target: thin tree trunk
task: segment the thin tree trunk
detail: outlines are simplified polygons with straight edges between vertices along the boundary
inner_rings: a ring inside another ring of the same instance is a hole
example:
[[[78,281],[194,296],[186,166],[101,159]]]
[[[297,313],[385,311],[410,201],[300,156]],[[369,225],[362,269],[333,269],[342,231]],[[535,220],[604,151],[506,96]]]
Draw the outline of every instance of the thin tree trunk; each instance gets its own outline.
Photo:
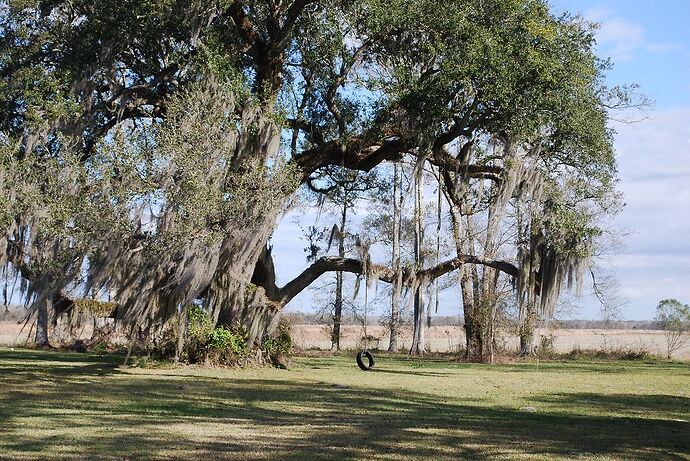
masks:
[[[178,334],[176,352],[174,360],[175,362],[179,362],[181,360],[184,348],[186,337],[187,327],[188,311],[187,306],[181,306],[179,317]]]
[[[533,350],[534,334],[536,319],[536,314],[533,302],[529,302],[525,308],[526,312],[520,326],[520,330],[519,334],[520,338],[520,356],[527,356],[531,355]]]
[[[401,177],[397,162],[394,166],[393,195],[393,222],[392,251],[392,268],[396,273],[396,279],[392,286],[391,309],[391,316],[389,325],[390,339],[388,349],[389,353],[398,351],[398,333],[400,310],[401,275],[400,266],[400,238],[401,226],[402,188],[400,183]],[[400,189],[400,199],[398,199],[398,192]]]
[[[424,264],[422,251],[423,237],[423,225],[422,221],[423,213],[423,170],[416,179],[415,186],[415,224],[414,228],[415,238],[414,246],[415,268],[418,271],[422,269]],[[414,303],[414,310],[413,341],[410,352],[412,354],[424,354],[424,332],[425,328],[424,317],[424,308],[425,306],[423,296],[424,286],[423,288],[424,281],[419,281],[416,285]]]
[[[440,264],[440,257],[441,235],[442,225],[441,221],[442,215],[442,191],[441,189],[442,185],[439,179],[437,194],[437,209],[436,242],[436,265]],[[434,283],[434,300],[435,304],[434,313],[438,315],[440,289],[438,278]],[[431,308],[429,307],[427,315],[427,328],[431,328]]]
[[[37,310],[37,318],[36,325],[35,342],[36,346],[49,346],[48,327],[49,308],[52,303],[48,297],[45,301],[41,302]]]
[[[534,254],[529,254],[529,260],[528,271],[525,275],[523,267],[520,268],[520,277],[527,277],[530,288],[527,294],[520,293],[518,298],[520,319],[519,331],[520,345],[519,356],[528,356],[532,354],[534,350],[534,330],[537,317],[534,290],[531,286],[533,277],[534,265]],[[527,226],[523,217],[523,212],[519,199],[516,203],[516,214],[518,238],[518,252],[523,251],[528,253],[527,243],[530,239],[529,233],[532,226]]]
[[[410,354],[419,355],[424,354],[425,350],[424,346],[425,344],[424,305],[423,293],[424,291],[422,287],[417,287],[414,296],[414,329],[413,342],[411,347]]]
[[[333,325],[331,340],[332,342],[331,351],[340,351],[340,346],[341,324],[342,318],[343,296],[343,272],[339,270],[336,274],[336,288],[334,308]],[[339,257],[344,258],[345,254],[344,238],[345,236],[345,229],[347,217],[347,204],[344,203],[342,208],[339,245]]]

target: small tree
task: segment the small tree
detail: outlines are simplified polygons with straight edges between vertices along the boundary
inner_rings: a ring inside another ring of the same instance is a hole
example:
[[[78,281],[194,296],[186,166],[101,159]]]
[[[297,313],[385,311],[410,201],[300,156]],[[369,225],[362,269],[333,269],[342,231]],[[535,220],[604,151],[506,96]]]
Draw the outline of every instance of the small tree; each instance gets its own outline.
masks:
[[[667,358],[671,358],[672,353],[680,348],[687,342],[690,337],[686,335],[690,330],[690,306],[684,305],[679,301],[675,299],[664,299],[657,305],[656,322],[664,332],[667,348]]]
[[[380,179],[377,171],[363,172],[349,170],[338,166],[330,166],[313,173],[308,182],[309,189],[317,196],[317,206],[327,205],[334,209],[340,224],[335,224],[329,237],[326,232],[321,232],[315,228],[310,229],[312,235],[308,236],[310,243],[308,259],[315,259],[319,251],[318,240],[325,240],[328,236],[328,253],[333,243],[338,242],[338,256],[343,259],[346,255],[346,239],[353,236],[346,228],[351,214],[356,214],[356,206],[359,201],[380,196],[388,186]],[[340,351],[341,327],[344,303],[343,291],[344,281],[344,271],[337,271],[331,322],[332,327],[331,331],[332,351]]]

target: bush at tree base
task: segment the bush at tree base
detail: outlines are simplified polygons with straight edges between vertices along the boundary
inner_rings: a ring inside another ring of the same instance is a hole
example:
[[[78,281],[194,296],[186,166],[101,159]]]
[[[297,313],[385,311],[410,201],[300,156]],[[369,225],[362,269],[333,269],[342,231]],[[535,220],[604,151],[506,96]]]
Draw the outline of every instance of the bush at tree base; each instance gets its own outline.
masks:
[[[293,344],[290,334],[290,326],[288,322],[282,320],[274,335],[264,337],[260,346],[248,347],[248,332],[240,325],[230,328],[223,326],[213,327],[213,322],[209,314],[197,305],[187,306],[187,319],[186,332],[182,349],[178,359],[183,362],[193,364],[204,364],[216,366],[242,366],[252,363],[260,365],[268,363],[283,367],[291,353]],[[163,359],[170,359],[176,356],[180,327],[180,315],[173,320],[168,322],[152,340],[149,352],[152,356]]]

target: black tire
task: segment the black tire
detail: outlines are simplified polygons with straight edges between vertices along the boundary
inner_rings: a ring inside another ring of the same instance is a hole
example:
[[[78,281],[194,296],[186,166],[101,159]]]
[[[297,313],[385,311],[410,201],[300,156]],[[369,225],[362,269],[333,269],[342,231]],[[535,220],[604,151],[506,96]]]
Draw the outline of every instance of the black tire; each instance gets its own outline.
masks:
[[[357,354],[356,359],[358,365],[361,370],[367,371],[373,368],[375,364],[375,360],[373,355],[367,350],[363,350]],[[366,357],[368,363],[365,363],[364,357]]]

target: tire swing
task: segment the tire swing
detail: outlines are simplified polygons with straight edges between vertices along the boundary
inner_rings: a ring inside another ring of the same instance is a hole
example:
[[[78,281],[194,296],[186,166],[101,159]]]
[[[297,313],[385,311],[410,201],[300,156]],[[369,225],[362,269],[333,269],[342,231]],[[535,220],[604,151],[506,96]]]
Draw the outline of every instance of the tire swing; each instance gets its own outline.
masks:
[[[361,351],[357,354],[356,359],[358,365],[361,370],[367,371],[374,367],[375,361],[373,354],[369,351],[365,349],[365,350]],[[368,363],[364,362],[365,357]]]
[[[368,298],[368,283],[365,282],[365,294],[364,317],[363,327],[364,349],[357,354],[356,359],[357,364],[361,370],[365,371],[369,371],[373,368],[375,364],[375,360],[373,355],[368,349],[367,320]]]

